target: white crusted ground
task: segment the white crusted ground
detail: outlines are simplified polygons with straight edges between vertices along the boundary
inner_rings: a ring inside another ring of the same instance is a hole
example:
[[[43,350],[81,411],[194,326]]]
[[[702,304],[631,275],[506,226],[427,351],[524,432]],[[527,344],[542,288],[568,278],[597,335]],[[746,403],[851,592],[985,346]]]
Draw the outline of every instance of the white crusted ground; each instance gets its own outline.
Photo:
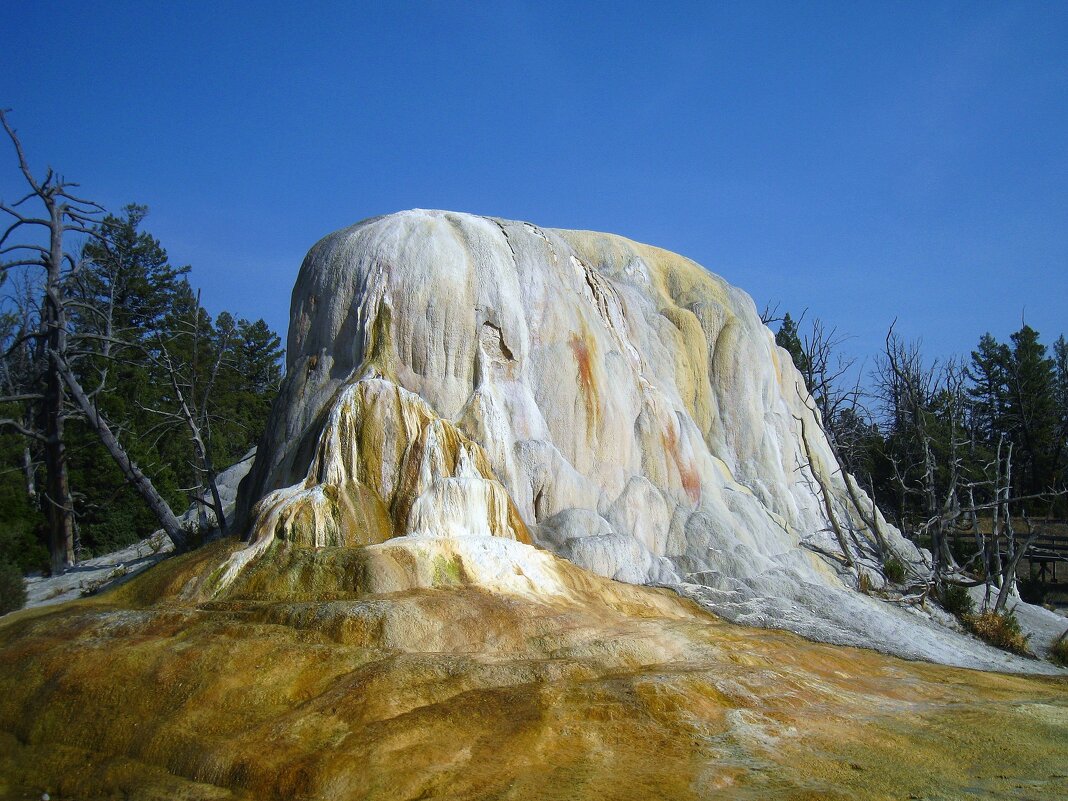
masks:
[[[860,571],[878,588],[880,549],[870,523],[870,500],[848,493],[798,373],[763,325],[749,296],[686,258],[612,235],[547,229],[535,225],[448,212],[413,210],[363,222],[322,239],[307,255],[293,293],[286,380],[238,509],[254,526],[254,544],[231,562],[224,584],[278,536],[304,546],[348,544],[356,529],[375,530],[368,508],[387,521],[392,534],[455,537],[476,532],[534,542],[596,573],[626,582],[671,585],[733,621],[788,628],[817,639],[876,647],[887,652],[963,666],[1019,670],[1036,666],[988,649],[919,615],[857,592]],[[880,519],[887,549],[912,570],[923,571],[921,553]]]
[[[118,582],[126,580],[160,561],[173,551],[173,545],[162,529],[144,539],[118,551],[83,561],[56,576],[31,575],[27,579],[27,608],[59,603],[101,591]],[[248,473],[255,455],[254,448],[237,463],[219,474],[217,482],[225,513],[230,516],[234,509],[239,483]],[[194,504],[178,519],[185,525],[192,527],[204,523],[204,530],[210,529],[212,521],[201,521],[202,505]]]

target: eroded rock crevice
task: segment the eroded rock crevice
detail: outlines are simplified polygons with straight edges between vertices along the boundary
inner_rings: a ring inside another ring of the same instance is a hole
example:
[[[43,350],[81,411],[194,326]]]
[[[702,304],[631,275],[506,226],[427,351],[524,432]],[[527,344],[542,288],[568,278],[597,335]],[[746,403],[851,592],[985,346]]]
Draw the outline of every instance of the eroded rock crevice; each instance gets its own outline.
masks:
[[[405,537],[495,537],[540,545],[597,574],[628,582],[671,586],[728,619],[789,628],[816,639],[878,647],[907,656],[977,665],[978,656],[947,648],[941,627],[857,592],[862,572],[870,585],[885,547],[905,562],[921,563],[921,554],[888,525],[875,534],[865,511],[871,501],[846,482],[810,406],[801,378],[761,322],[749,297],[688,259],[612,235],[557,230],[457,213],[417,210],[369,220],[323,239],[307,257],[295,289],[289,365],[304,365],[323,353],[336,369],[290,370],[252,478],[242,487],[251,535],[249,547],[234,554],[214,586],[219,592],[277,541],[308,548],[374,545]],[[339,376],[332,354],[344,354],[351,371]]]

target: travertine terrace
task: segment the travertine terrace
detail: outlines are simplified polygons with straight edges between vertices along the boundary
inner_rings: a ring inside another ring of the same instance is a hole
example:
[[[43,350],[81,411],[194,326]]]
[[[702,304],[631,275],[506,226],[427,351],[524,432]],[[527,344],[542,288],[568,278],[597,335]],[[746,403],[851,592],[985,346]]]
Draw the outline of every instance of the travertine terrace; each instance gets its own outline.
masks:
[[[962,668],[1057,672],[1052,665],[998,653],[916,611],[866,594],[881,585],[880,561],[889,553],[917,571],[925,557],[870,511],[870,502],[837,467],[797,373],[743,293],[685,258],[617,237],[444,212],[413,211],[370,220],[325,238],[310,251],[294,288],[286,381],[239,499],[237,528],[245,534],[171,558],[103,596],[13,614],[0,623],[0,797],[83,799],[731,799],[1068,798],[1068,696],[1064,676],[1008,675]]]

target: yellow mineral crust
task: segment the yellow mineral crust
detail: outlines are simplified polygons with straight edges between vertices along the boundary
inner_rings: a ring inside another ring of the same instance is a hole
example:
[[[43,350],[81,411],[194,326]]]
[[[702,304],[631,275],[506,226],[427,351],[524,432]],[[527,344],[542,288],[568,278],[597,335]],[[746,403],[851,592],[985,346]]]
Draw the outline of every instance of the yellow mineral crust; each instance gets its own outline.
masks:
[[[358,548],[303,548],[280,540],[214,600],[195,599],[194,587],[236,547],[227,541],[168,561],[101,598],[14,614],[0,623],[0,798],[129,799],[744,799],[1067,798],[1068,788],[1068,684],[1062,679],[997,675],[909,662],[863,650],[815,644],[791,634],[727,624],[669,592],[608,581],[522,543],[489,537],[454,540],[415,536]],[[490,575],[482,548],[499,546],[491,561],[517,576]]]
[[[325,238],[309,254],[295,290],[287,376],[243,494],[238,526],[249,541],[222,541],[166,561],[101,597],[11,615],[0,622],[0,799],[286,799],[743,799],[1068,798],[1068,679],[972,672],[809,641],[782,631],[729,624],[674,592],[642,585],[667,584],[734,618],[961,664],[998,665],[972,641],[851,590],[854,574],[802,544],[873,564],[873,540],[856,511],[794,370],[780,355],[747,296],[684,257],[617,237],[441,212],[411,211],[366,222]],[[852,537],[833,542],[816,484]],[[920,553],[888,528],[891,543],[904,562],[920,564]]]
[[[384,542],[395,536],[419,534],[501,537],[530,544],[531,538],[526,526],[504,488],[499,484],[481,447],[466,437],[451,421],[440,419],[421,398],[370,372],[353,378],[336,394],[304,482],[267,494],[255,507],[249,546],[237,550],[211,577],[210,590],[218,593],[278,540],[299,547],[350,547]]]

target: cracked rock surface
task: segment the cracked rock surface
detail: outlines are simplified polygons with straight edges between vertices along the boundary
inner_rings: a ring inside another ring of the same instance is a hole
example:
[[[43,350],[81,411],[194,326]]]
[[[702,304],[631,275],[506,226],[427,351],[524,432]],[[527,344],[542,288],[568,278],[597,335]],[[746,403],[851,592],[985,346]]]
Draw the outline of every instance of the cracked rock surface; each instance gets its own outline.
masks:
[[[789,629],[817,639],[969,667],[1032,670],[1035,664],[999,654],[924,618],[858,592],[859,572],[878,589],[880,553],[888,551],[904,564],[922,571],[923,555],[873,511],[870,499],[837,466],[802,380],[745,293],[683,256],[608,234],[540,228],[536,225],[451,212],[412,210],[362,222],[325,237],[308,252],[293,291],[286,380],[238,505],[254,530],[252,545],[232,558],[215,586],[223,586],[278,541],[310,546],[375,544],[396,536],[499,536],[543,547],[598,575],[632,583],[671,586],[730,620]]]
[[[892,606],[855,590],[860,570],[872,581],[880,547],[917,570],[924,558],[887,525],[880,544],[832,459],[793,367],[760,323],[748,297],[684,258],[614,237],[441,212],[411,211],[361,223],[324,239],[308,254],[294,292],[287,377],[254,465],[238,492],[237,524],[249,539],[224,538],[157,564],[122,585],[80,600],[12,613],[0,621],[0,797],[200,801],[350,799],[735,799],[1068,798],[1068,677],[985,672],[901,659],[872,649],[958,665],[1022,672],[1057,669],[990,650],[911,607]]]

